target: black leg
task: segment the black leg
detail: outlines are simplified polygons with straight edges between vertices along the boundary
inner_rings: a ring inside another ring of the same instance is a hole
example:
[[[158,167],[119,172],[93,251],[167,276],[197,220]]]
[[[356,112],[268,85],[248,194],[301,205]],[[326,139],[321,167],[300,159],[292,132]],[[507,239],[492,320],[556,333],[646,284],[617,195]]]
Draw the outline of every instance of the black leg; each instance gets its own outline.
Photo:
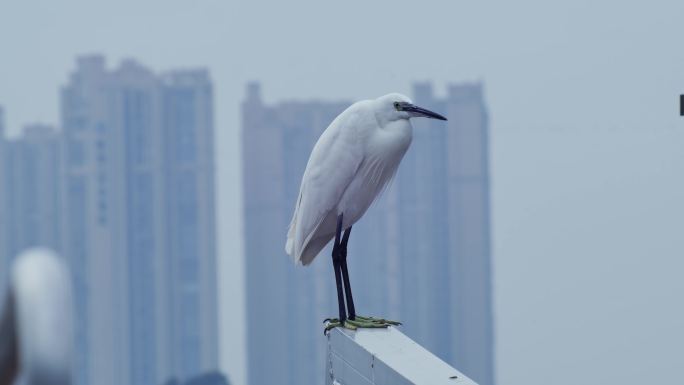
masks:
[[[333,266],[336,280],[337,294],[338,298],[339,316],[340,324],[343,325],[346,318],[344,296],[342,287],[341,268],[342,260],[340,250],[340,239],[342,224],[342,214],[339,214],[337,222],[337,227],[336,231],[335,242],[333,246],[332,255]]]
[[[350,283],[347,265],[347,245],[349,237],[351,230],[351,226],[346,230],[345,230],[343,238],[340,245],[341,263],[341,270],[344,283],[344,287],[345,291],[348,314],[350,320],[354,320],[356,315],[355,310],[354,302],[353,301]]]

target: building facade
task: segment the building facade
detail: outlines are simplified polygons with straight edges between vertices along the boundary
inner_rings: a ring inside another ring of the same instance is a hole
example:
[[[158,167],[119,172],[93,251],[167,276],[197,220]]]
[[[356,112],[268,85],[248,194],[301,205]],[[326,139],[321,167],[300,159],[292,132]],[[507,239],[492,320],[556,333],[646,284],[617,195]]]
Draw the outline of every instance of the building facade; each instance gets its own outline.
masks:
[[[407,153],[398,172],[394,193],[399,226],[401,279],[401,320],[405,321],[404,331],[411,337],[482,385],[494,384],[494,340],[492,290],[488,118],[480,82],[448,85],[446,98],[436,98],[429,83],[418,83],[413,86],[413,97],[416,104],[445,114],[449,121],[442,122],[426,119],[414,119],[414,136],[411,148]]]
[[[8,164],[7,151],[4,110],[3,106],[0,106],[0,297],[0,301],[4,300],[3,296],[7,281],[10,260],[9,251],[8,233],[9,217],[8,192],[7,186],[9,182],[8,177]]]
[[[405,333],[483,385],[493,384],[493,336],[491,290],[488,153],[488,123],[480,84],[462,84],[450,86],[447,98],[436,99],[429,84],[415,84],[415,103],[443,113],[449,118],[448,123],[414,118],[414,140],[400,167],[394,183],[353,228],[349,246],[350,272],[357,311],[365,315],[379,315],[403,321]],[[320,134],[334,118],[348,106],[350,102],[285,102],[268,106],[262,101],[258,84],[249,84],[242,109],[243,171],[245,251],[247,274],[248,383],[319,384],[325,355],[324,339],[320,338],[323,318],[338,314],[329,247],[307,268],[295,267],[284,251],[285,237],[309,154]]]
[[[216,369],[218,365],[218,319],[215,211],[213,93],[211,82],[207,70],[193,71],[176,71],[162,75],[163,146],[164,150],[165,231],[167,258],[164,286],[164,292],[168,293],[166,321],[169,325],[164,339],[169,343],[166,360],[177,377],[187,379],[206,371]]]
[[[61,248],[61,208],[60,174],[61,158],[59,135],[54,127],[38,124],[25,126],[18,138],[10,139],[4,138],[4,130],[0,127],[0,165],[0,255],[2,271],[0,279],[0,292],[5,289],[6,280],[12,260],[22,251],[31,247],[47,247],[59,252]]]
[[[280,383],[285,384],[320,384],[325,357],[325,347],[321,335],[323,319],[331,314],[335,308],[328,278],[333,271],[322,257],[307,269],[296,268],[284,252],[285,236],[309,153],[319,135],[331,120],[346,107],[349,103],[288,102],[270,106],[262,101],[258,83],[248,85],[247,96],[242,105],[242,128],[245,255],[246,274],[248,380],[250,384]]]
[[[107,70],[102,56],[79,57],[78,66],[61,92],[62,148],[65,155],[63,171],[63,249],[73,271],[76,308],[76,384],[159,384],[172,376],[181,379],[217,367],[216,263],[215,246],[212,90],[207,72],[202,70],[157,75],[134,61],[125,61],[116,70]]]

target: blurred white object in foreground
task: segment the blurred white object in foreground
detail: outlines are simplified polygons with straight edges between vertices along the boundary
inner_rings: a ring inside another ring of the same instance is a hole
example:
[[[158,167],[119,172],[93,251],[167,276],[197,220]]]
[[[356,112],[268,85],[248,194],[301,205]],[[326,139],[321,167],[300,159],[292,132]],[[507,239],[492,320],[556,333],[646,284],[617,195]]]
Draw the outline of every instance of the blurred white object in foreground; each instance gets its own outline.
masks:
[[[11,385],[20,377],[25,385],[67,385],[71,383],[72,351],[72,301],[71,284],[68,270],[62,261],[52,252],[46,249],[32,249],[22,253],[15,261],[12,268],[9,287],[0,311],[0,385]]]
[[[328,332],[328,355],[326,373],[326,385],[448,385],[477,385],[475,382],[449,365],[393,327],[385,329],[359,329],[354,331],[338,327]]]

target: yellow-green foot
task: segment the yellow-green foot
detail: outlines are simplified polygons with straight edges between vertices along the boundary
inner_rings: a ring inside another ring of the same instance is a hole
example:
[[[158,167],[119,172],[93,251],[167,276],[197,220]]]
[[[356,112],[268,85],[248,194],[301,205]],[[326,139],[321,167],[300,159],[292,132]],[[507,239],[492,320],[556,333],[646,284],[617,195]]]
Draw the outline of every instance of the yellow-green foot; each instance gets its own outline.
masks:
[[[328,331],[336,327],[343,327],[351,330],[355,330],[359,328],[386,328],[390,326],[402,325],[399,321],[394,321],[381,318],[359,316],[357,315],[354,320],[346,319],[343,324],[337,318],[325,320],[326,324],[324,331],[326,335]]]

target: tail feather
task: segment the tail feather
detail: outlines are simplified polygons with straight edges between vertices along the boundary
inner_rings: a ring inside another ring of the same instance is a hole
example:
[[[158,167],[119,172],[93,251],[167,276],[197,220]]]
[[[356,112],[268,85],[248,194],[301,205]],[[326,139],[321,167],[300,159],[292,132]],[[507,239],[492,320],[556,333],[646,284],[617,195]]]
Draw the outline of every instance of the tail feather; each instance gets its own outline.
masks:
[[[333,236],[318,237],[309,241],[296,262],[300,263],[305,266],[308,266],[315,258],[326,245],[332,240]]]
[[[285,246],[285,251],[292,259],[295,264],[307,266],[312,262],[319,253],[330,241],[334,237],[334,233],[316,236],[315,238],[311,238],[315,233],[315,231],[311,234],[302,242],[303,244],[296,246],[295,244],[297,236],[296,235],[296,228],[295,219],[293,219],[293,223],[290,225]]]
[[[295,208],[291,222],[289,226],[285,248],[286,253],[291,257],[294,263],[299,263],[297,254],[296,256],[294,241],[295,243],[296,231],[296,223],[302,196],[300,186],[300,191]]]
[[[286,253],[292,258],[294,262],[298,262],[294,251],[294,243],[295,229],[294,220],[293,222],[290,226],[288,231],[286,243],[285,248]]]

